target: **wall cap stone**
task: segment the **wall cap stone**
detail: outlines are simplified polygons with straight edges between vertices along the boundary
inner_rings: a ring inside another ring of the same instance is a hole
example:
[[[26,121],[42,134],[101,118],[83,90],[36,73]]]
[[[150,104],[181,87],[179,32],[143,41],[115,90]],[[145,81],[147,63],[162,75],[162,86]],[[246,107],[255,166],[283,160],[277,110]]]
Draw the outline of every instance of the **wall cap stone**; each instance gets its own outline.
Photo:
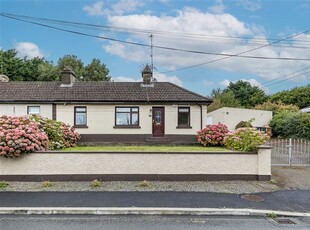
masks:
[[[260,145],[256,148],[259,149],[272,149],[273,147],[269,145]]]

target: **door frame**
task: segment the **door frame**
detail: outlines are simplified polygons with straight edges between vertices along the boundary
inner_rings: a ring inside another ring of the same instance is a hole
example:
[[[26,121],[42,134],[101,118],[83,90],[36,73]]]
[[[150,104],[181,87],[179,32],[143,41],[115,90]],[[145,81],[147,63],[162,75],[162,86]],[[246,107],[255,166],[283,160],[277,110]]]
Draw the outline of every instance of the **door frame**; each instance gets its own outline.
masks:
[[[152,136],[155,137],[154,134],[154,116],[155,110],[153,109],[162,109],[162,131],[163,131],[161,136],[155,136],[158,137],[164,137],[165,135],[165,107],[161,106],[153,106],[152,109],[152,122],[151,120],[152,124]]]

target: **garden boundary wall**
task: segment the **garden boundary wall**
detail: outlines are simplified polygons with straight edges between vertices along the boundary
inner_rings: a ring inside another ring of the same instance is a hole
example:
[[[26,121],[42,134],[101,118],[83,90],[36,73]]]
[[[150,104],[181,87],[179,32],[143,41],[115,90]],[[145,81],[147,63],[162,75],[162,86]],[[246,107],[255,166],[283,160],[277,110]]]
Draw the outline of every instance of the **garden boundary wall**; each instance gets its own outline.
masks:
[[[253,180],[266,181],[271,179],[271,146],[260,146],[257,152],[167,152],[63,152],[59,151],[39,152],[24,155],[16,159],[0,158],[0,180],[11,181],[88,181],[96,179],[106,181],[113,180],[117,181],[150,180],[175,181],[195,181],[218,180]]]

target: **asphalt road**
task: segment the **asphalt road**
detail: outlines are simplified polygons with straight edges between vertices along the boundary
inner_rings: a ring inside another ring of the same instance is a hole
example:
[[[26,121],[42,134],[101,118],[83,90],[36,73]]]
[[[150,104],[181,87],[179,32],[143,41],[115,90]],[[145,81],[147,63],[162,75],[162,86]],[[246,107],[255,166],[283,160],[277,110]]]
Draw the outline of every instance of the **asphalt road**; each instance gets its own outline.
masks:
[[[268,209],[286,211],[310,212],[310,190],[285,190],[269,193],[258,193],[254,194],[264,199],[260,202],[251,201],[242,199],[241,195],[233,194],[212,193],[194,192],[0,192],[0,207],[172,207],[205,208],[241,208],[264,209]]]
[[[289,218],[295,224],[279,224],[271,219],[260,217],[193,217],[189,216],[175,217],[147,216],[142,216],[138,217],[134,216],[56,216],[0,216],[0,229],[7,230],[56,230],[60,229],[73,230],[80,230],[84,229],[97,230],[116,230],[120,229],[133,230],[149,230],[156,229],[179,230],[225,229],[239,229],[250,230],[262,229],[266,230],[271,229],[297,229],[301,230],[310,228],[310,220],[302,218],[297,219]]]

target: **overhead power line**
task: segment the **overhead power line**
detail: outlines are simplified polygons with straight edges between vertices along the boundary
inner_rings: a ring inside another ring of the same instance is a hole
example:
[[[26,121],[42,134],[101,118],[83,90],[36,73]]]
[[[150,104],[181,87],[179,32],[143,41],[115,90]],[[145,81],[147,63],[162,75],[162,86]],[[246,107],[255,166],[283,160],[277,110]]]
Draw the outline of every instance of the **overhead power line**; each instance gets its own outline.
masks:
[[[162,72],[163,73],[172,72],[185,69],[194,67],[202,65],[232,57],[244,58],[257,59],[274,60],[297,61],[295,60],[302,61],[310,61],[310,58],[303,58],[281,57],[274,57],[256,56],[252,56],[240,55],[242,54],[262,48],[281,41],[286,39],[282,39],[275,42],[252,49],[247,51],[236,54],[218,53],[202,51],[192,50],[183,49],[163,46],[153,45],[153,48],[174,51],[190,53],[206,55],[221,56],[225,58],[215,60],[208,62],[203,63],[192,66],[179,69],[178,70]],[[65,29],[53,26],[35,22],[6,15],[0,13],[0,17],[1,16],[19,21],[25,22],[36,25],[56,30],[60,31],[74,34],[79,35],[107,40],[114,42],[118,42],[133,45],[145,47],[149,47],[149,44],[140,43],[136,42],[132,42],[119,39],[102,36],[94,35],[82,32]],[[300,35],[301,33],[288,37],[291,38]]]
[[[283,41],[287,41],[290,39],[309,32],[310,30],[306,30],[306,31],[296,34],[290,36],[282,39],[279,39],[273,42],[266,44],[260,46],[246,51],[240,52],[236,54],[226,54],[209,52],[192,50],[182,49],[170,47],[151,45],[155,48],[173,51],[183,52],[190,53],[207,55],[222,56],[222,58],[217,59],[202,63],[197,64],[170,71],[160,72],[156,74],[178,71],[196,67],[223,60],[233,57],[244,58],[260,59],[269,60],[276,60],[297,61],[295,60],[304,61],[309,61],[310,59],[305,58],[277,57],[252,56],[241,55],[255,50],[257,50],[269,46],[279,43]],[[32,24],[52,29],[60,31],[89,37],[98,38],[115,42],[117,42],[145,47],[149,47],[150,45],[136,42],[132,42],[114,38],[103,36],[99,36],[81,32],[61,28],[53,26],[18,18],[18,15],[15,16],[11,14],[0,13],[0,16]],[[38,18],[26,16],[20,16],[20,17],[40,20],[51,21],[50,19]],[[68,23],[67,21],[53,20],[52,21],[62,24],[64,22]],[[91,24],[82,24],[87,26],[91,25],[92,26],[96,26]],[[80,24],[82,23],[68,22],[74,24]]]
[[[309,69],[310,69],[310,65],[309,67],[303,68],[299,70],[293,72],[282,76],[280,77],[278,77],[274,79],[261,83],[263,85],[264,85],[277,80],[280,79],[290,76],[303,71]],[[304,74],[309,73],[307,72],[303,73],[301,74]]]
[[[60,20],[48,18],[37,17],[22,15],[0,12],[1,16],[8,16],[18,18],[22,18],[29,19],[37,21],[45,21],[58,24],[85,27],[108,30],[133,33],[153,34],[170,35],[183,37],[200,38],[217,38],[232,39],[247,40],[251,39],[253,41],[280,40],[276,38],[255,37],[237,36],[233,36],[210,34],[201,34],[184,32],[170,31],[155,30],[147,29],[141,29],[130,27],[111,26],[103,25],[99,25],[72,21]],[[310,40],[292,40],[286,39],[286,41],[303,42],[310,43]]]
[[[309,32],[310,30],[306,30],[306,31],[301,32],[276,41],[260,46],[246,51],[240,52],[236,54],[229,57],[225,57],[218,59],[213,60],[201,63],[189,66],[177,69],[169,71],[159,72],[162,73],[167,73],[179,71],[188,69],[200,66],[205,65],[216,62],[221,61],[227,59],[231,57],[240,57],[240,55],[246,53],[250,52],[267,47],[281,42],[292,38],[298,36],[302,34],[305,34]]]
[[[273,85],[281,83],[285,81],[293,79],[306,74],[310,73],[310,71],[306,71],[308,72],[301,73],[292,77],[288,78],[285,79],[280,81],[265,85],[267,87],[269,87]]]

